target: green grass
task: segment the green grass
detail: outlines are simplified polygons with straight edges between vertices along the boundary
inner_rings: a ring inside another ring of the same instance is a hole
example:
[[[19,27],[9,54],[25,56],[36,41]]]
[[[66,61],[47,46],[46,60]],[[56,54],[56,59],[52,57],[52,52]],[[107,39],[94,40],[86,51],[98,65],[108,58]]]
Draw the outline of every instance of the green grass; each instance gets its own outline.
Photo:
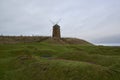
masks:
[[[108,47],[102,46],[82,45],[62,44],[53,44],[45,42],[40,42],[42,43],[27,43],[7,44],[0,44],[0,80],[120,80],[120,47]]]

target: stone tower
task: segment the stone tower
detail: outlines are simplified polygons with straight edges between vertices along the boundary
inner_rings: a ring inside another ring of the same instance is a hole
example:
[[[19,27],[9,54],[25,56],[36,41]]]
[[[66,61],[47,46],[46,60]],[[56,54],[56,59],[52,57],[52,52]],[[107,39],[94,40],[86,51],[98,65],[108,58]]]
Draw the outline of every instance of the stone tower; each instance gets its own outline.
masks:
[[[57,24],[56,23],[53,27],[53,31],[52,36],[54,38],[60,39],[61,37],[60,30],[60,26]]]

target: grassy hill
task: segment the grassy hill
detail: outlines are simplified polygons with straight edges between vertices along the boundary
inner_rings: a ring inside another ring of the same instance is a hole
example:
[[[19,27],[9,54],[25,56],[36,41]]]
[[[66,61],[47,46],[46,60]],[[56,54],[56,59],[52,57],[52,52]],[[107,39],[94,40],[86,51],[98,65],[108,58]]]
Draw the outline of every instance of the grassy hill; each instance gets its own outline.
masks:
[[[39,42],[34,41],[31,43],[26,43],[20,42],[12,44],[7,44],[9,43],[4,44],[0,44],[0,80],[120,80],[120,47],[95,46],[83,40],[73,39],[66,38],[65,40],[63,37],[62,41],[56,41],[54,44],[54,40],[46,38],[46,40],[44,37],[43,41],[37,41]],[[72,42],[76,41],[75,42],[75,43]]]
[[[48,36],[0,36],[0,44],[10,44],[23,43],[27,43],[40,42],[45,42],[55,44],[74,44],[87,45],[94,45],[84,40],[75,38],[67,38],[55,39],[54,37],[54,39]]]

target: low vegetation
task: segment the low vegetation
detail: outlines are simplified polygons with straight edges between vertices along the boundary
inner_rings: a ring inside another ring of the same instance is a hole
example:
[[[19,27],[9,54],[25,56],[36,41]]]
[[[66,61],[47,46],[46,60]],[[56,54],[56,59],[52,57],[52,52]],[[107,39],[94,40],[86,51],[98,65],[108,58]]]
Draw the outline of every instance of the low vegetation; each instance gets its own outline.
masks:
[[[111,47],[87,45],[65,44],[53,44],[48,41],[43,42],[24,43],[8,44],[0,44],[0,80],[120,80],[120,47]]]

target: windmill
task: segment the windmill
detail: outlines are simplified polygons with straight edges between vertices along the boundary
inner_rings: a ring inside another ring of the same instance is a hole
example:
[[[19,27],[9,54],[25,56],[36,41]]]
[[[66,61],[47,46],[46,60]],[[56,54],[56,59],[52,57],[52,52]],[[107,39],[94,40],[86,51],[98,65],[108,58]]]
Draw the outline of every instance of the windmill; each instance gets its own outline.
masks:
[[[57,22],[53,22],[51,19],[50,21],[53,25],[52,38],[54,38],[57,39],[55,38],[60,39],[61,38],[60,27],[58,24],[61,20],[60,18]]]

